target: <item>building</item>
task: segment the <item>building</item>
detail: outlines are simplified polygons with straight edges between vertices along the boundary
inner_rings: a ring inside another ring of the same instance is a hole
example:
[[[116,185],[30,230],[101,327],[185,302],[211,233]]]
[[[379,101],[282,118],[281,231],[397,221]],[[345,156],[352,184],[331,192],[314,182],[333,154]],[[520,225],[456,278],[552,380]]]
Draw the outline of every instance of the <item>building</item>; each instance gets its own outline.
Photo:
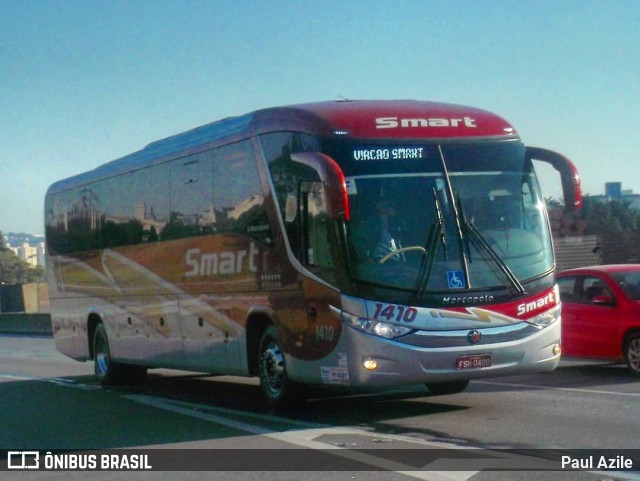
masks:
[[[19,258],[27,263],[32,267],[40,266],[45,267],[45,243],[41,242],[32,247],[29,243],[25,242],[20,245],[21,246],[15,247],[9,244],[8,246],[17,256]]]
[[[602,195],[588,195],[589,199],[604,203],[605,202],[618,201],[629,202],[630,208],[640,210],[640,194],[634,194],[632,189],[624,190],[622,188],[622,182],[605,182],[605,193]]]

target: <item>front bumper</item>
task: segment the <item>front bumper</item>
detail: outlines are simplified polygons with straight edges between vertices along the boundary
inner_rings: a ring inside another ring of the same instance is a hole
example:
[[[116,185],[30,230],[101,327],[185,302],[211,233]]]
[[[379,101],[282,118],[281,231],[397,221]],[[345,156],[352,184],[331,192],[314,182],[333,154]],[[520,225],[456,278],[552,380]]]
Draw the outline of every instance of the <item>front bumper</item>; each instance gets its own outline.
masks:
[[[511,333],[511,340],[491,341],[502,338],[490,329],[478,329],[485,341],[472,345],[459,342],[440,347],[424,347],[425,344],[434,344],[427,341],[415,346],[415,335],[413,344],[404,343],[402,338],[392,340],[362,332],[349,326],[344,326],[344,350],[348,355],[349,384],[353,387],[395,386],[482,378],[531,372],[553,371],[559,363],[560,323],[557,322],[545,328],[529,330],[527,324],[523,323],[524,338]],[[491,366],[462,369],[457,368],[457,360],[463,356],[482,356],[491,355]],[[368,371],[364,366],[365,361],[374,361],[378,368]],[[451,337],[467,336],[467,331],[451,331]],[[440,331],[432,333],[434,338],[442,339],[447,334]],[[429,332],[423,330],[420,334],[426,341],[429,337]]]

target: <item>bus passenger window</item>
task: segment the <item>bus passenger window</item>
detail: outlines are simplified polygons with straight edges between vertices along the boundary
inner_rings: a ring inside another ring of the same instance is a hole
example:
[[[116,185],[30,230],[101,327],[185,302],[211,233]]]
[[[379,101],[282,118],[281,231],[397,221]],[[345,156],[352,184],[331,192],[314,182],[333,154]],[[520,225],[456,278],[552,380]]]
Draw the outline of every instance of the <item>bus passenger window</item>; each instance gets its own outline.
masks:
[[[265,242],[271,237],[265,204],[255,158],[252,147],[249,141],[243,141],[219,148],[215,151],[213,163],[213,206],[215,210],[216,230],[222,232],[231,232],[246,235]]]
[[[209,234],[214,231],[215,217],[212,205],[213,187],[212,182],[211,163],[212,153],[206,152],[173,162],[171,176],[171,212],[168,223],[165,227],[163,234],[163,239],[188,237]]]
[[[94,184],[60,193],[55,198],[47,200],[48,211],[47,224],[48,248],[53,252],[61,254],[69,252],[80,252],[99,248],[101,223],[100,219],[99,186]]]

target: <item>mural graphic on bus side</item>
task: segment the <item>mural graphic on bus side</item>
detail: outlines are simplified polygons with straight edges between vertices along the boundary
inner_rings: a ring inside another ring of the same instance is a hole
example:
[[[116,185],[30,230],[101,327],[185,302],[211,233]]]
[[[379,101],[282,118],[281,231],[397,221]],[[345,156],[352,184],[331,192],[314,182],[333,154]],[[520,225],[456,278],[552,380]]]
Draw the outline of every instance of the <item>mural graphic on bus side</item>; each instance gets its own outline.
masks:
[[[279,326],[289,353],[300,359],[319,359],[329,354],[338,342],[342,325],[329,313],[328,304],[336,299],[325,297],[325,289],[306,279],[303,283],[284,284],[285,277],[274,250],[244,236],[216,235],[102,250],[100,257],[86,253],[75,256],[53,256],[52,263],[57,288],[52,294],[59,298],[81,297],[89,304],[97,302],[107,312],[127,311],[156,335],[169,338],[179,329],[188,339],[192,330],[186,326],[188,318],[193,318],[213,329],[212,338],[226,336],[236,340],[245,326],[248,313],[256,308],[279,313],[275,321]],[[159,323],[158,319],[170,319],[175,316],[175,301],[169,299],[179,300],[181,328],[170,322]],[[152,303],[154,309],[147,309],[138,301],[143,296],[146,304]],[[313,318],[307,317],[310,310],[314,312]]]

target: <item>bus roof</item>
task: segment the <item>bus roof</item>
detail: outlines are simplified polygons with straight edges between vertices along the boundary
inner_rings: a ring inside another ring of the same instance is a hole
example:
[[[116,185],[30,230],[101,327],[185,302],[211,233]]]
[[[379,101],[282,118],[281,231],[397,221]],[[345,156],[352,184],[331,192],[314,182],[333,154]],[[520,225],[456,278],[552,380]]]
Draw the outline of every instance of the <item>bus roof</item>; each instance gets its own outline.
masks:
[[[515,130],[505,119],[485,110],[453,104],[407,100],[370,100],[368,101],[345,101],[325,102],[297,105],[288,108],[304,111],[326,122],[334,133],[338,131],[355,138],[415,138],[432,139],[478,137],[517,137]]]
[[[407,100],[342,100],[302,104],[264,109],[240,116],[219,120],[149,144],[141,150],[104,164],[91,171],[54,183],[49,189],[50,193],[64,190],[153,164],[205,150],[218,144],[235,141],[253,134],[288,130],[327,135],[343,135],[355,138],[419,138],[426,139],[485,138],[517,138],[517,132],[507,121],[496,115],[480,109],[453,104]]]

